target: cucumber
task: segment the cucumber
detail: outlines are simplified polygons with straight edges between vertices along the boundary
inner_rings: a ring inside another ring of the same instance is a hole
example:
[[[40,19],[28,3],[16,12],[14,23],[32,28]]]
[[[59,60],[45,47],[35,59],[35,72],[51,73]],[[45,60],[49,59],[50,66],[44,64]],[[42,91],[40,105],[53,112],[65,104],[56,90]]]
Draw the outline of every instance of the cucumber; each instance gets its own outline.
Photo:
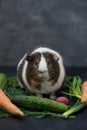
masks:
[[[6,86],[8,79],[6,75],[7,74],[1,73],[0,74],[0,89],[4,89]]]
[[[45,111],[56,112],[60,112],[61,113],[66,111],[67,109],[68,111],[68,106],[62,103],[59,103],[53,100],[45,98],[33,96],[21,96],[23,95],[17,96],[17,95],[13,97],[11,97],[12,102],[13,102],[17,105],[21,107],[25,108],[29,110],[38,111]]]

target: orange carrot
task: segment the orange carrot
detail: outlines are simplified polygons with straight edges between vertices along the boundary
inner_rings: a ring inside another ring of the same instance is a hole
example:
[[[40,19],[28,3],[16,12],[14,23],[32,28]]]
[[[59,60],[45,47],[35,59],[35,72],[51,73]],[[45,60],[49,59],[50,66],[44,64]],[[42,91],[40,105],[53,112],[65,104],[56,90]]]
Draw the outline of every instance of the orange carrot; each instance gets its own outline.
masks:
[[[14,115],[22,115],[20,116],[24,115],[22,111],[15,105],[11,102],[11,101],[6,95],[2,89],[0,89],[0,106],[1,106],[10,113]]]
[[[83,82],[83,83],[81,87],[82,94],[81,97],[81,101],[82,103],[87,104],[87,81]]]

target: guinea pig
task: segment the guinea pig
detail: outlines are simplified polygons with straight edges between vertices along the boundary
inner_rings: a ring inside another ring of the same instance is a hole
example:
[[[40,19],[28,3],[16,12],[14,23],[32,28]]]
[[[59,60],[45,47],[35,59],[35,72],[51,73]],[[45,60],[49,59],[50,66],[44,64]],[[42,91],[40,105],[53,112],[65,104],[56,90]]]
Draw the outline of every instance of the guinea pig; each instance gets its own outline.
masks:
[[[49,48],[45,47],[40,47],[34,50],[30,53],[29,52],[25,54],[21,60],[19,62],[17,68],[17,74],[19,85],[23,88],[27,88],[30,92],[34,93],[38,96],[43,96],[43,94],[48,94],[50,95],[49,98],[55,98],[55,94],[54,93],[59,90],[62,86],[65,76],[65,67],[63,63],[63,59],[61,55],[57,52]]]

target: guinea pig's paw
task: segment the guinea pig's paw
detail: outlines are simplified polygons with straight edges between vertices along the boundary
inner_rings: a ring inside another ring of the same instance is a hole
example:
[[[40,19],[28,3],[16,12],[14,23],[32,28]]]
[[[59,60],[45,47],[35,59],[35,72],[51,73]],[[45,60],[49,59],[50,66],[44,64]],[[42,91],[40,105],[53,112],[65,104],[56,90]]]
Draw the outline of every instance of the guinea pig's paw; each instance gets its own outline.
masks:
[[[54,99],[56,99],[56,95],[54,93],[50,95],[49,98],[50,99],[56,100]]]

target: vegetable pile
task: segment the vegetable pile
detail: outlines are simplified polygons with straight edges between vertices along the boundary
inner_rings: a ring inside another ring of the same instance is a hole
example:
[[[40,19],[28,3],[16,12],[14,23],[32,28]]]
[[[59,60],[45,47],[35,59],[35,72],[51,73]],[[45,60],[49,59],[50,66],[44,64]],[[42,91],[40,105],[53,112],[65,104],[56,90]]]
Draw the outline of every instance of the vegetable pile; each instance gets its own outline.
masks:
[[[18,83],[16,75],[15,77],[8,78],[6,74],[2,73],[0,73],[0,117],[6,117],[14,115],[19,116],[25,116],[29,115],[37,117],[37,118],[41,118],[45,116],[51,116],[65,118],[74,118],[73,113],[74,113],[80,110],[86,106],[87,102],[87,96],[84,91],[85,86],[86,88],[86,93],[87,91],[87,85],[82,84],[82,81],[80,77],[78,76],[66,76],[64,84],[65,88],[67,87],[67,90],[63,91],[62,92],[63,96],[59,97],[55,100],[50,99],[46,98],[38,97],[30,92],[28,91],[26,91],[21,88],[20,87]],[[68,99],[69,97],[71,101],[72,100],[75,98],[74,104],[69,104],[69,99]],[[84,97],[84,93],[86,96],[86,98],[85,99]],[[68,98],[64,96],[67,95],[68,97]],[[83,100],[84,99],[84,102]],[[86,102],[85,100],[86,99]]]

